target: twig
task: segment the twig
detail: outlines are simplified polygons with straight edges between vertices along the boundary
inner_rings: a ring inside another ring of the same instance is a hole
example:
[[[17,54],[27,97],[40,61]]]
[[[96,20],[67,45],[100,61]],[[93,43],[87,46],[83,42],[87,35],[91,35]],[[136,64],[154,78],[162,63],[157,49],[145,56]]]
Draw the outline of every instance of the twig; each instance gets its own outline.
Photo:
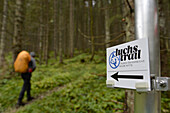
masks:
[[[105,43],[93,43],[96,45],[105,45],[109,43],[113,42],[118,39],[125,35],[125,32],[124,32],[120,34],[115,38]]]
[[[160,36],[161,39],[165,39],[170,40],[170,37]]]
[[[131,15],[134,11],[131,6],[128,0],[126,0],[127,3],[129,7]]]
[[[78,28],[78,30],[83,37],[89,39],[92,37],[96,39],[101,38],[105,38],[106,35],[94,36],[89,36],[85,34]],[[111,33],[113,34],[109,34],[109,36],[112,36],[118,33]],[[121,33],[124,32],[123,30]]]

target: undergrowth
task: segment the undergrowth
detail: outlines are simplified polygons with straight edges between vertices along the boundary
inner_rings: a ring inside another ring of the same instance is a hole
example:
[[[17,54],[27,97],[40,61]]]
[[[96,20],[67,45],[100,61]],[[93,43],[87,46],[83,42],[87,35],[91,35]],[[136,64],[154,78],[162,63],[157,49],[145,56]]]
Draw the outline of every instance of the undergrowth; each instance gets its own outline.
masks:
[[[56,59],[50,58],[48,66],[44,64],[41,65],[37,64],[37,69],[33,72],[31,80],[32,88],[31,92],[33,96],[37,98],[47,92],[47,93],[55,88],[63,87],[61,89],[53,92],[47,96],[42,99],[37,99],[36,101],[29,104],[17,110],[18,113],[57,113],[66,112],[71,113],[69,112],[84,113],[88,112],[91,113],[96,112],[101,113],[105,112],[108,113],[123,112],[124,106],[124,97],[125,99],[124,89],[111,89],[106,87],[106,63],[104,55],[97,55],[94,57],[94,61],[90,62],[90,54],[84,53],[74,57],[70,59],[65,59],[63,64],[59,64]],[[17,102],[18,97],[23,84],[23,80],[21,78],[17,73],[14,77],[8,78],[4,78],[0,79],[0,112],[9,111],[12,109],[16,109],[15,106]],[[161,109],[163,113],[169,113],[170,104],[170,100],[168,97],[168,93],[164,93],[161,100],[162,105]],[[11,76],[8,71],[5,76]],[[10,55],[8,58],[8,62],[12,62],[9,59]],[[23,101],[26,102],[26,95]]]

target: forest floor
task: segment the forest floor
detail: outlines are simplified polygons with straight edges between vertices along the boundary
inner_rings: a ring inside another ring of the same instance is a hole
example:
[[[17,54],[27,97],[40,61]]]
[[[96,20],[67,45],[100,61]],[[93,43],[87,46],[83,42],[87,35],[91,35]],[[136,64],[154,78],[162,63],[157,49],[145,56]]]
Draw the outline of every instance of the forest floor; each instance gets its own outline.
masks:
[[[26,94],[23,101],[27,103],[25,106],[17,108],[16,105],[20,90],[21,90],[23,82],[20,76],[16,75],[11,78],[6,78],[0,79],[0,113],[15,113],[13,112],[20,113],[44,113],[51,112],[49,113],[72,112],[100,112],[104,113],[105,112],[122,113],[125,109],[125,94],[124,89],[112,89],[106,87],[106,69],[105,56],[101,53],[95,56],[94,61],[90,62],[90,55],[85,53],[77,56],[73,58],[64,60],[64,64],[60,64],[54,59],[49,59],[49,66],[43,65],[38,65],[37,63],[37,68],[33,74],[31,79],[32,87],[31,94],[36,98],[32,101],[28,102],[26,100]],[[170,99],[165,97],[168,94],[163,94],[162,103],[162,109],[161,107],[163,113],[169,113],[170,103]],[[85,62],[81,62],[83,58]],[[6,76],[10,76],[8,72]]]

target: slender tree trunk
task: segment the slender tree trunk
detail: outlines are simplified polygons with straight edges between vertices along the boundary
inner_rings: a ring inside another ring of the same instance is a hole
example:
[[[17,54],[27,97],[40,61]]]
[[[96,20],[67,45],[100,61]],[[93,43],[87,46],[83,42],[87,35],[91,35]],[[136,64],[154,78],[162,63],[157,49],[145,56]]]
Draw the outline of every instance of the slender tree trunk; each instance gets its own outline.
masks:
[[[81,14],[82,16],[81,10],[82,12],[81,8],[82,9],[81,5],[82,1],[80,4],[80,1],[76,1],[75,8],[78,9],[80,9],[75,11],[75,17],[74,15],[75,20],[75,24],[76,32],[74,33],[75,37],[75,39],[74,43],[76,48],[78,48],[79,51],[81,47],[84,47],[83,43],[81,42],[83,41],[80,41],[82,38],[79,32],[78,33],[78,29],[82,29],[81,30],[83,29],[81,27],[83,26],[79,24],[82,22]]]
[[[43,36],[43,61],[46,61],[46,37],[47,39],[46,34],[46,18],[43,18],[44,23],[45,27],[44,25]],[[46,15],[45,14],[45,16],[46,16]]]
[[[2,27],[1,38],[0,53],[0,67],[2,67],[4,65],[5,61],[5,54],[4,56],[5,52],[5,42],[6,34],[7,22],[7,18],[8,4],[8,0],[4,0],[3,14]]]
[[[22,36],[23,26],[24,16],[23,12],[24,14],[23,9],[25,0],[16,0],[16,4],[15,15],[14,30],[13,46],[13,60],[15,61],[16,58],[18,54],[22,49]]]
[[[90,8],[88,8],[87,13],[87,26],[86,27],[87,31],[86,31],[88,36],[92,35],[90,34],[91,28],[90,30],[91,23],[90,18],[91,20],[90,16],[91,18],[90,13]],[[92,46],[90,42],[88,40],[88,44],[87,42],[89,53]],[[88,0],[88,4],[90,4],[90,0]],[[88,7],[89,7],[89,6],[88,5]]]
[[[44,7],[45,9],[43,13],[43,20],[44,24],[43,37],[43,61],[46,61],[46,37],[47,39],[46,34],[46,28],[47,30],[46,23],[47,25],[46,20],[46,15],[47,17],[46,12],[47,12],[46,9],[47,11],[46,6],[46,0],[42,0],[44,1]]]
[[[80,28],[82,28],[83,33],[87,34],[87,29],[86,31],[87,25],[87,20],[86,22],[87,15],[87,11],[83,3],[80,3],[80,6],[78,6],[82,8],[81,12],[82,10],[82,12],[80,16],[81,19]],[[87,39],[83,38],[82,44],[83,46],[83,51],[84,53],[87,52],[87,42],[88,44]],[[83,17],[82,15],[83,13],[84,15]],[[80,37],[82,37],[81,35]],[[82,25],[82,23],[83,23],[83,24]]]
[[[46,36],[45,45],[45,57],[46,65],[48,65],[48,56],[49,42],[49,23],[48,25],[49,19],[49,1],[47,0],[46,1],[45,5],[46,3],[46,33],[45,38]]]
[[[106,38],[105,36],[105,42],[108,42],[110,41],[110,31],[109,18],[109,13],[107,7],[108,5],[108,1],[106,0],[102,1],[104,2],[104,5],[106,8],[104,11],[105,15],[105,34]],[[110,44],[108,44],[110,43],[106,44],[106,48],[110,47]]]
[[[78,28],[82,30],[80,31],[84,30],[82,28],[83,25],[81,24],[83,23],[82,20],[82,14],[84,14],[80,12],[83,11],[81,9],[84,7],[82,6],[81,5],[82,2],[81,1],[77,1],[76,5],[77,3],[77,7],[76,8],[80,9],[75,11],[77,12],[75,12],[76,14],[75,13],[76,24],[75,22],[76,26],[75,24],[76,29]],[[82,49],[83,51],[84,45],[83,41],[84,37],[82,37],[78,31],[79,30],[76,30],[75,36],[76,36],[77,40],[76,39],[77,43],[79,52],[80,54]]]
[[[54,0],[54,58],[57,59],[57,0]]]
[[[74,53],[74,0],[70,0],[70,57],[73,57]]]
[[[66,23],[69,22],[69,13],[71,12],[64,10],[63,9],[63,21],[65,21],[65,23],[63,23],[65,27],[63,30],[63,35],[64,39],[63,37],[64,42],[63,43],[64,55],[67,59],[70,55],[70,48],[71,46],[70,45],[71,41],[69,44],[70,39],[69,35],[70,37],[69,33],[70,29],[70,24]],[[68,1],[63,3],[64,4],[64,8],[65,10],[65,7],[69,7],[70,3],[69,1],[71,1],[69,0]]]
[[[48,60],[49,46],[49,26],[47,22],[46,27],[47,27],[46,30],[46,39],[45,44],[46,42],[45,51],[45,57],[46,65],[48,65]],[[48,18],[47,19],[48,21]]]
[[[82,17],[82,23],[84,24],[81,24],[82,28],[82,30],[86,35],[87,33],[86,27],[87,29],[87,24],[86,20],[87,14],[85,14],[85,17],[80,16]],[[87,52],[87,45],[88,43],[86,39],[84,37],[83,39],[83,45],[82,43],[83,47],[83,52]],[[83,13],[87,13],[84,7],[83,8]],[[80,37],[82,37],[81,35]]]
[[[63,34],[62,36],[63,28],[63,22],[62,24],[63,18],[63,14],[62,10],[63,12],[62,6],[63,8],[63,1],[60,0],[59,2],[60,6],[59,4],[60,8],[59,13],[59,54],[60,58],[59,63],[62,64],[63,62],[63,55],[62,51],[63,53],[62,46],[62,38]]]
[[[91,51],[92,55],[90,59],[90,61],[92,61],[94,57],[95,53],[95,49],[94,40],[93,25],[93,5],[92,0],[89,1],[90,5],[90,29],[91,43]]]
[[[95,18],[94,22],[95,20],[95,35],[98,36],[99,34],[98,30],[99,32],[99,23],[98,25],[99,21],[98,23],[99,19],[99,11],[101,11],[97,9],[100,9],[99,5],[101,4],[99,2],[101,1],[97,1],[96,4],[94,11],[95,10],[94,16]],[[100,47],[96,46],[95,50],[98,51]],[[98,43],[100,39],[97,39],[94,41]]]
[[[62,35],[63,39],[62,37],[63,40],[62,41],[63,53],[66,58],[69,56],[69,52],[70,50],[69,45],[68,41],[69,43],[69,37],[68,39],[69,35],[68,33],[69,29],[69,24],[66,23],[68,22],[66,22],[62,24],[66,27],[61,31],[63,32]],[[69,21],[67,20],[69,19],[66,14],[64,14],[63,17],[63,21]],[[66,7],[70,6],[68,5],[70,4],[65,4]],[[63,12],[64,13],[67,13],[65,12],[64,11],[63,9]]]
[[[42,52],[43,46],[42,48],[43,42],[43,1],[41,1],[41,7],[40,18],[40,22],[39,35],[39,62],[41,65],[42,61]]]

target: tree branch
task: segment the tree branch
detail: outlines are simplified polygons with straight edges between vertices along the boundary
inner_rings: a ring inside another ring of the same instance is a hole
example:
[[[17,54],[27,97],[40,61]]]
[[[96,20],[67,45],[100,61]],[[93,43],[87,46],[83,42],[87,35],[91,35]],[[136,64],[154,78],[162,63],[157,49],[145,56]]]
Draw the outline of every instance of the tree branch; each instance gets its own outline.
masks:
[[[78,28],[78,30],[80,33],[84,38],[91,39],[91,36],[89,36],[85,34]],[[97,39],[100,38],[105,38],[106,35],[102,35],[98,36],[94,36],[92,37]],[[119,33],[111,33],[113,34],[109,34],[109,36],[112,36]],[[123,31],[120,33],[124,33],[126,31]]]
[[[134,11],[134,10],[131,6],[128,0],[126,0],[127,3],[129,7],[131,15]]]
[[[118,35],[118,36],[111,40],[105,43],[93,43],[96,45],[105,45],[109,43],[113,42],[118,39],[125,35],[125,32],[122,33]]]

